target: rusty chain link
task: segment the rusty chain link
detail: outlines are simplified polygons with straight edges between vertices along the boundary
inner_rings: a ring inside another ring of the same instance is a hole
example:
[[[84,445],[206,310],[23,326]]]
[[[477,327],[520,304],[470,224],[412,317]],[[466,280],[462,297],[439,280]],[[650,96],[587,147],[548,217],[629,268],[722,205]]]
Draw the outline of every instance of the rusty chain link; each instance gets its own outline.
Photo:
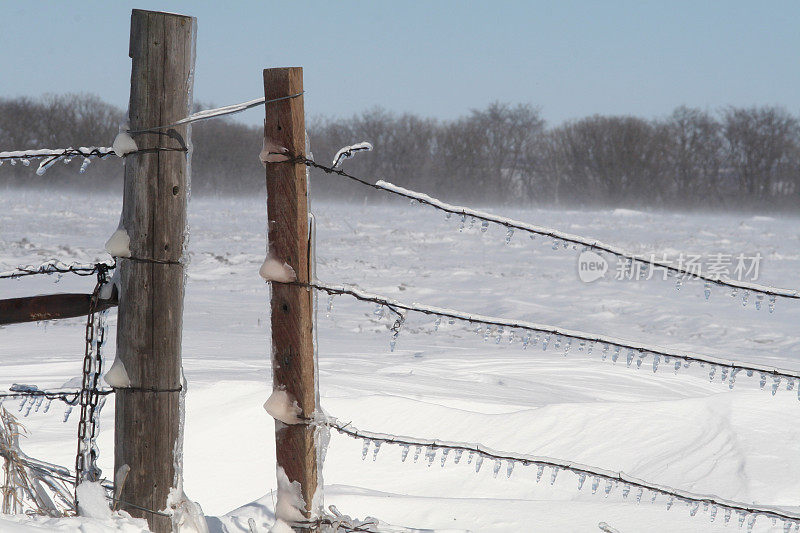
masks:
[[[86,324],[85,347],[82,376],[82,385],[80,393],[80,401],[81,413],[78,425],[78,448],[76,458],[76,487],[82,480],[97,481],[101,478],[101,472],[97,464],[98,451],[96,441],[99,413],[102,407],[101,399],[102,395],[99,386],[102,369],[102,349],[105,339],[105,318],[108,310],[95,313],[101,288],[108,280],[108,265],[101,263],[97,263],[97,283],[93,292]]]

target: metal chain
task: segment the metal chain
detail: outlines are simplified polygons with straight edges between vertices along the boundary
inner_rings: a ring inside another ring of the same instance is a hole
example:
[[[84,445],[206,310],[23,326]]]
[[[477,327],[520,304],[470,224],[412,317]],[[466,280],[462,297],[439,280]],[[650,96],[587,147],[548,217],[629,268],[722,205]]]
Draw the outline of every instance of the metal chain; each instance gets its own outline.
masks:
[[[105,318],[107,311],[95,312],[101,288],[107,281],[108,265],[97,263],[97,284],[93,292],[86,324],[85,349],[80,396],[81,415],[78,424],[78,448],[76,458],[76,487],[82,481],[86,480],[94,482],[100,480],[101,472],[97,464],[98,449],[96,445],[97,425],[97,419],[102,406],[99,385],[102,369],[102,349],[105,333]]]

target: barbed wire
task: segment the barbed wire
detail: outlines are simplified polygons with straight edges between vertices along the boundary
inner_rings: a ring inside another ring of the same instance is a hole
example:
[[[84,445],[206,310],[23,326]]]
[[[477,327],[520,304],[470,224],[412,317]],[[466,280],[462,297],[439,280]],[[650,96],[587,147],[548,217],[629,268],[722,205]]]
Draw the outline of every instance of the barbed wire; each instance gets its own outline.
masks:
[[[136,130],[127,130],[128,134],[151,133],[161,130],[197,122],[239,113],[258,106],[294,98],[304,95],[305,91],[298,93],[268,100],[264,97],[245,102],[197,112],[185,118],[173,123],[154,127]]]
[[[48,400],[58,400],[63,402],[68,405],[76,406],[80,398],[81,389],[38,389],[37,387],[28,385],[12,385],[9,392],[0,392],[0,402],[6,399],[18,399],[26,397],[41,397]],[[114,389],[101,389],[96,392],[100,396],[106,396],[114,393]]]
[[[45,262],[38,266],[21,266],[9,271],[0,272],[0,279],[15,279],[27,276],[45,274],[49,275],[70,273],[80,276],[91,276],[96,274],[101,268],[105,268],[109,270],[116,268],[116,261],[83,264],[79,263],[68,264],[56,259]]]
[[[374,448],[373,452],[375,458],[383,443],[397,445],[403,448],[401,458],[404,463],[411,447],[415,447],[414,463],[418,460],[421,450],[426,448],[425,458],[431,465],[436,458],[436,453],[441,451],[440,461],[443,467],[449,455],[453,451],[453,462],[458,465],[464,452],[469,452],[468,465],[475,459],[476,472],[480,470],[483,459],[494,460],[493,472],[496,477],[505,460],[507,476],[511,476],[515,464],[537,465],[537,483],[541,480],[545,468],[551,468],[551,485],[555,482],[558,472],[565,470],[579,476],[579,491],[588,477],[594,478],[592,485],[593,494],[599,489],[599,479],[607,482],[603,490],[607,497],[617,485],[622,485],[622,495],[626,500],[631,489],[637,488],[636,503],[640,503],[646,490],[652,493],[651,502],[658,496],[667,497],[667,510],[677,501],[691,507],[690,513],[693,517],[701,506],[710,512],[713,520],[717,513],[716,507],[725,511],[725,523],[729,522],[732,511],[740,515],[740,525],[749,514],[753,523],[760,515],[797,526],[800,522],[800,515],[790,513],[779,508],[738,502],[711,495],[701,495],[666,486],[648,482],[628,475],[622,472],[615,472],[570,461],[526,454],[498,451],[480,444],[426,439],[358,430],[349,423],[344,424],[333,418],[329,417],[317,423],[349,437],[364,440],[362,458],[366,458],[371,443]]]
[[[649,268],[659,268],[677,276],[701,280],[707,283],[739,290],[745,290],[770,296],[792,299],[800,299],[800,291],[793,289],[785,289],[765,286],[758,284],[705,275],[680,266],[675,266],[665,262],[627,252],[618,247],[603,243],[594,239],[566,233],[553,229],[534,225],[466,207],[446,203],[426,194],[403,188],[382,180],[373,183],[334,167],[323,165],[303,156],[291,158],[288,162],[301,163],[321,170],[329,174],[334,174],[344,177],[371,188],[402,197],[453,215],[463,216],[462,221],[468,217],[482,221],[487,224],[492,223],[506,227],[511,232],[518,230],[534,235],[539,235],[563,242],[582,246],[589,250],[605,252],[634,263],[645,265]]]
[[[115,154],[112,147],[89,147],[71,148],[61,149],[38,149],[18,151],[8,151],[0,152],[0,166],[5,159],[11,161],[24,160],[22,161],[42,158],[65,158],[82,157],[86,158],[93,157],[101,159]]]
[[[543,335],[541,342],[545,351],[550,341],[550,337],[555,337],[554,347],[558,349],[560,338],[567,338],[569,343],[564,345],[567,352],[570,348],[572,339],[579,342],[578,351],[591,356],[595,344],[604,345],[600,355],[604,361],[609,357],[615,364],[624,349],[629,351],[624,360],[629,368],[636,360],[636,368],[641,368],[645,357],[651,356],[654,373],[662,362],[667,366],[672,362],[676,373],[681,366],[681,360],[686,368],[692,362],[710,366],[709,377],[712,382],[719,369],[721,381],[727,381],[731,389],[738,373],[744,370],[749,377],[757,371],[760,375],[760,387],[764,388],[768,375],[773,377],[772,393],[775,394],[782,378],[788,380],[786,388],[792,391],[796,380],[800,380],[800,371],[782,369],[751,363],[745,363],[667,349],[657,346],[626,341],[612,337],[529,322],[467,313],[455,310],[416,303],[407,304],[394,299],[374,294],[352,287],[326,285],[317,281],[313,283],[291,282],[290,284],[313,288],[331,295],[347,295],[361,301],[370,302],[387,308],[400,315],[392,329],[395,340],[405,318],[402,312],[414,312],[436,317],[439,322],[443,318],[487,326],[484,337],[502,337],[506,330],[523,330]],[[524,348],[537,343],[529,334],[520,339]],[[493,333],[489,333],[491,327],[499,328]],[[798,383],[798,399],[800,399],[800,383]]]

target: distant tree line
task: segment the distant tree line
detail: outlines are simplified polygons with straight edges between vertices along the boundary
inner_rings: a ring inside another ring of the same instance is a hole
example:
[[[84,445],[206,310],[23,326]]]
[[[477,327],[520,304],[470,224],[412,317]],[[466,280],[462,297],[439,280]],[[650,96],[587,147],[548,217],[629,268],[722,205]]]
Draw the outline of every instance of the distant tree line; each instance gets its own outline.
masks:
[[[440,121],[409,114],[396,114],[377,108],[346,119],[319,118],[308,121],[310,144],[316,160],[327,165],[338,148],[366,139],[376,148],[344,163],[346,170],[369,179],[378,178],[447,199],[492,203],[667,206],[739,208],[754,207],[800,208],[800,120],[780,107],[727,107],[714,112],[680,106],[666,118],[647,120],[630,116],[591,116],[549,128],[536,107],[495,103],[455,120]],[[33,100],[28,98],[0,99],[0,150],[108,145],[114,137],[124,112],[89,95],[62,95]],[[257,158],[262,142],[262,129],[222,118],[193,125],[192,190],[197,193],[248,194],[264,191],[264,171]],[[122,176],[119,159],[94,162],[83,176],[77,173],[78,164],[58,165],[39,178],[29,167],[3,165],[0,169],[0,186],[73,186],[119,190]],[[376,194],[341,178],[312,171],[314,195],[349,199],[371,197]]]

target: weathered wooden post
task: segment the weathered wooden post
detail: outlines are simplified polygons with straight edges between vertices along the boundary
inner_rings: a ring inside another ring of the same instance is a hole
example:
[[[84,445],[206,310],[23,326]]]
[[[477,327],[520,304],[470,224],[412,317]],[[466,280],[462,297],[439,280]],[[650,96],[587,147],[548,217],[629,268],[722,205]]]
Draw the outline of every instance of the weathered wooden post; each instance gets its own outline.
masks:
[[[300,408],[300,419],[310,419],[314,416],[318,402],[313,339],[313,291],[303,286],[272,282],[271,291],[272,364],[274,390],[285,390]],[[268,231],[269,255],[280,263],[285,263],[292,267],[300,284],[310,283],[309,232],[306,168],[302,162],[266,163],[266,178],[269,227]],[[265,145],[285,148],[289,157],[305,155],[304,105],[302,96],[272,102],[268,100],[299,94],[303,91],[302,67],[265,69],[263,74],[266,100]],[[307,424],[286,425],[276,420],[276,455],[278,468],[282,468],[290,482],[300,482],[305,517],[310,517],[318,480],[317,450],[315,444],[315,426]],[[297,531],[317,531],[318,527],[308,527]]]
[[[181,339],[184,286],[184,266],[181,261],[186,233],[188,154],[180,150],[180,143],[160,130],[132,134],[139,151],[126,157],[122,225],[130,240],[131,257],[118,259],[120,279],[117,356],[123,363],[131,382],[131,388],[117,389],[115,424],[115,472],[122,473],[130,468],[126,475],[115,476],[121,507],[132,515],[146,518],[153,532],[171,532],[171,518],[141,510],[164,511],[171,488],[177,486],[176,455],[181,454],[179,438],[179,398],[181,382]],[[193,17],[149,11],[132,10],[129,54],[132,60],[129,118],[132,132],[170,124],[189,115],[191,109],[195,52],[196,21]],[[187,126],[173,128],[188,146],[190,130]]]

